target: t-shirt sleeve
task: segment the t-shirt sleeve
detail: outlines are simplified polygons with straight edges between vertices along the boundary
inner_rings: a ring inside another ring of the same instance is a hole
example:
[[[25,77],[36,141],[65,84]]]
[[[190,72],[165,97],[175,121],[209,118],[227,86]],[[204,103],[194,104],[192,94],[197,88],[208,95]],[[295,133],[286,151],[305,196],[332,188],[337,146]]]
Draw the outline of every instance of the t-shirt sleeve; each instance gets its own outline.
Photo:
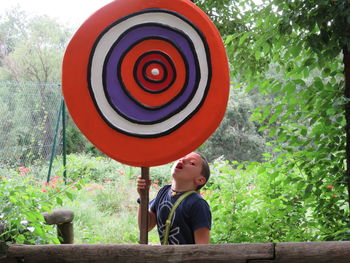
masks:
[[[150,201],[149,205],[149,209],[154,213],[156,214],[157,207],[159,203],[159,198],[160,200],[161,195],[165,194],[165,193],[169,188],[170,186],[169,185],[165,185],[165,186],[161,188],[157,194],[157,196],[151,201]]]
[[[212,218],[210,208],[206,201],[203,199],[199,199],[194,203],[192,204],[190,217],[192,226],[193,226],[193,230],[194,230],[205,227],[209,229],[211,229],[211,224]]]

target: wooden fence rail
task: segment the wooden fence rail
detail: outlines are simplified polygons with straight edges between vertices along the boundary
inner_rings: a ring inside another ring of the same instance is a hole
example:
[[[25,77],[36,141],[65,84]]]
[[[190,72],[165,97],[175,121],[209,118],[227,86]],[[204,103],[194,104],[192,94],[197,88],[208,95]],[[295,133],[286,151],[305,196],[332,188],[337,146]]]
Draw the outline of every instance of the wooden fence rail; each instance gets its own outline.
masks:
[[[13,263],[17,262],[34,263],[91,263],[96,262],[100,263],[151,262],[199,262],[203,263],[212,262],[249,263],[350,263],[350,241],[344,241],[342,242],[316,242],[294,243],[276,243],[237,244],[203,245],[167,246],[135,245],[114,245],[110,244],[88,245],[40,245],[36,246],[20,245],[11,245],[5,249],[0,250],[0,263]],[[3,254],[1,258],[1,250]]]
[[[56,224],[58,235],[61,241],[62,245],[14,245],[6,246],[0,242],[0,263],[16,263],[20,262],[31,263],[100,263],[155,262],[159,263],[166,262],[195,262],[208,263],[214,262],[247,263],[350,263],[350,241],[334,242],[311,242],[289,243],[258,243],[206,245],[164,246],[134,245],[101,244],[91,245],[73,245],[73,226],[72,222],[74,215],[72,211],[68,210],[55,210],[52,214],[43,213],[46,223],[50,225]],[[0,226],[0,233],[5,230],[4,226]]]

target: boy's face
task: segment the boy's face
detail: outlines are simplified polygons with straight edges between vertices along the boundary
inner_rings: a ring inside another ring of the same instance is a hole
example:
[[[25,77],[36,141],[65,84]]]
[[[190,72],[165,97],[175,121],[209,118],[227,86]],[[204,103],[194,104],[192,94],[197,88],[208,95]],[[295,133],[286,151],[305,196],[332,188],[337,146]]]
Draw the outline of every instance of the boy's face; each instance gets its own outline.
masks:
[[[203,162],[201,157],[196,153],[193,152],[189,154],[178,160],[174,165],[172,169],[172,176],[176,182],[192,182],[192,181],[196,184],[201,184],[200,180],[206,179],[201,175],[202,167]]]

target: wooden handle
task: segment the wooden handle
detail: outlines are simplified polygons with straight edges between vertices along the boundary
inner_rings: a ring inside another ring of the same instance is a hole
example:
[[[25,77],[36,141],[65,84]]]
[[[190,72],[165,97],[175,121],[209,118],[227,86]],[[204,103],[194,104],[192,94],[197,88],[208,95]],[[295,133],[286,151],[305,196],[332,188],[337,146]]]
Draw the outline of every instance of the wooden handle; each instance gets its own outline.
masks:
[[[145,189],[141,191],[140,199],[141,201],[141,220],[140,235],[140,239],[139,243],[142,244],[148,244],[148,220],[149,200],[149,172],[150,168],[148,167],[142,167],[141,170],[141,178],[146,180],[146,185],[147,185]]]

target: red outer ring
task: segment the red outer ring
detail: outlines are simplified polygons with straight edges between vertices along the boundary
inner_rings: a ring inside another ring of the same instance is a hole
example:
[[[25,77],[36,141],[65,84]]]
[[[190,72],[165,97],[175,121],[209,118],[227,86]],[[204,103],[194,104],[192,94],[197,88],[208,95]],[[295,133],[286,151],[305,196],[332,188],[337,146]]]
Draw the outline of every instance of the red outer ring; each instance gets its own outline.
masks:
[[[84,23],[74,35],[67,48],[63,61],[62,84],[63,92],[66,104],[73,119],[82,132],[93,144],[110,157],[118,161],[132,166],[147,167],[161,165],[175,160],[198,148],[216,129],[224,116],[229,94],[229,73],[227,57],[220,35],[214,25],[202,11],[190,1],[186,0],[169,1],[165,0],[150,1],[138,0],[116,0],[98,10],[89,18]],[[190,20],[204,35],[210,50],[212,69],[212,77],[208,94],[201,108],[186,123],[170,134],[157,138],[136,138],[118,132],[106,124],[99,114],[89,93],[87,78],[90,52],[98,36],[110,25],[117,20],[131,14],[149,8],[158,8],[171,10]]]

